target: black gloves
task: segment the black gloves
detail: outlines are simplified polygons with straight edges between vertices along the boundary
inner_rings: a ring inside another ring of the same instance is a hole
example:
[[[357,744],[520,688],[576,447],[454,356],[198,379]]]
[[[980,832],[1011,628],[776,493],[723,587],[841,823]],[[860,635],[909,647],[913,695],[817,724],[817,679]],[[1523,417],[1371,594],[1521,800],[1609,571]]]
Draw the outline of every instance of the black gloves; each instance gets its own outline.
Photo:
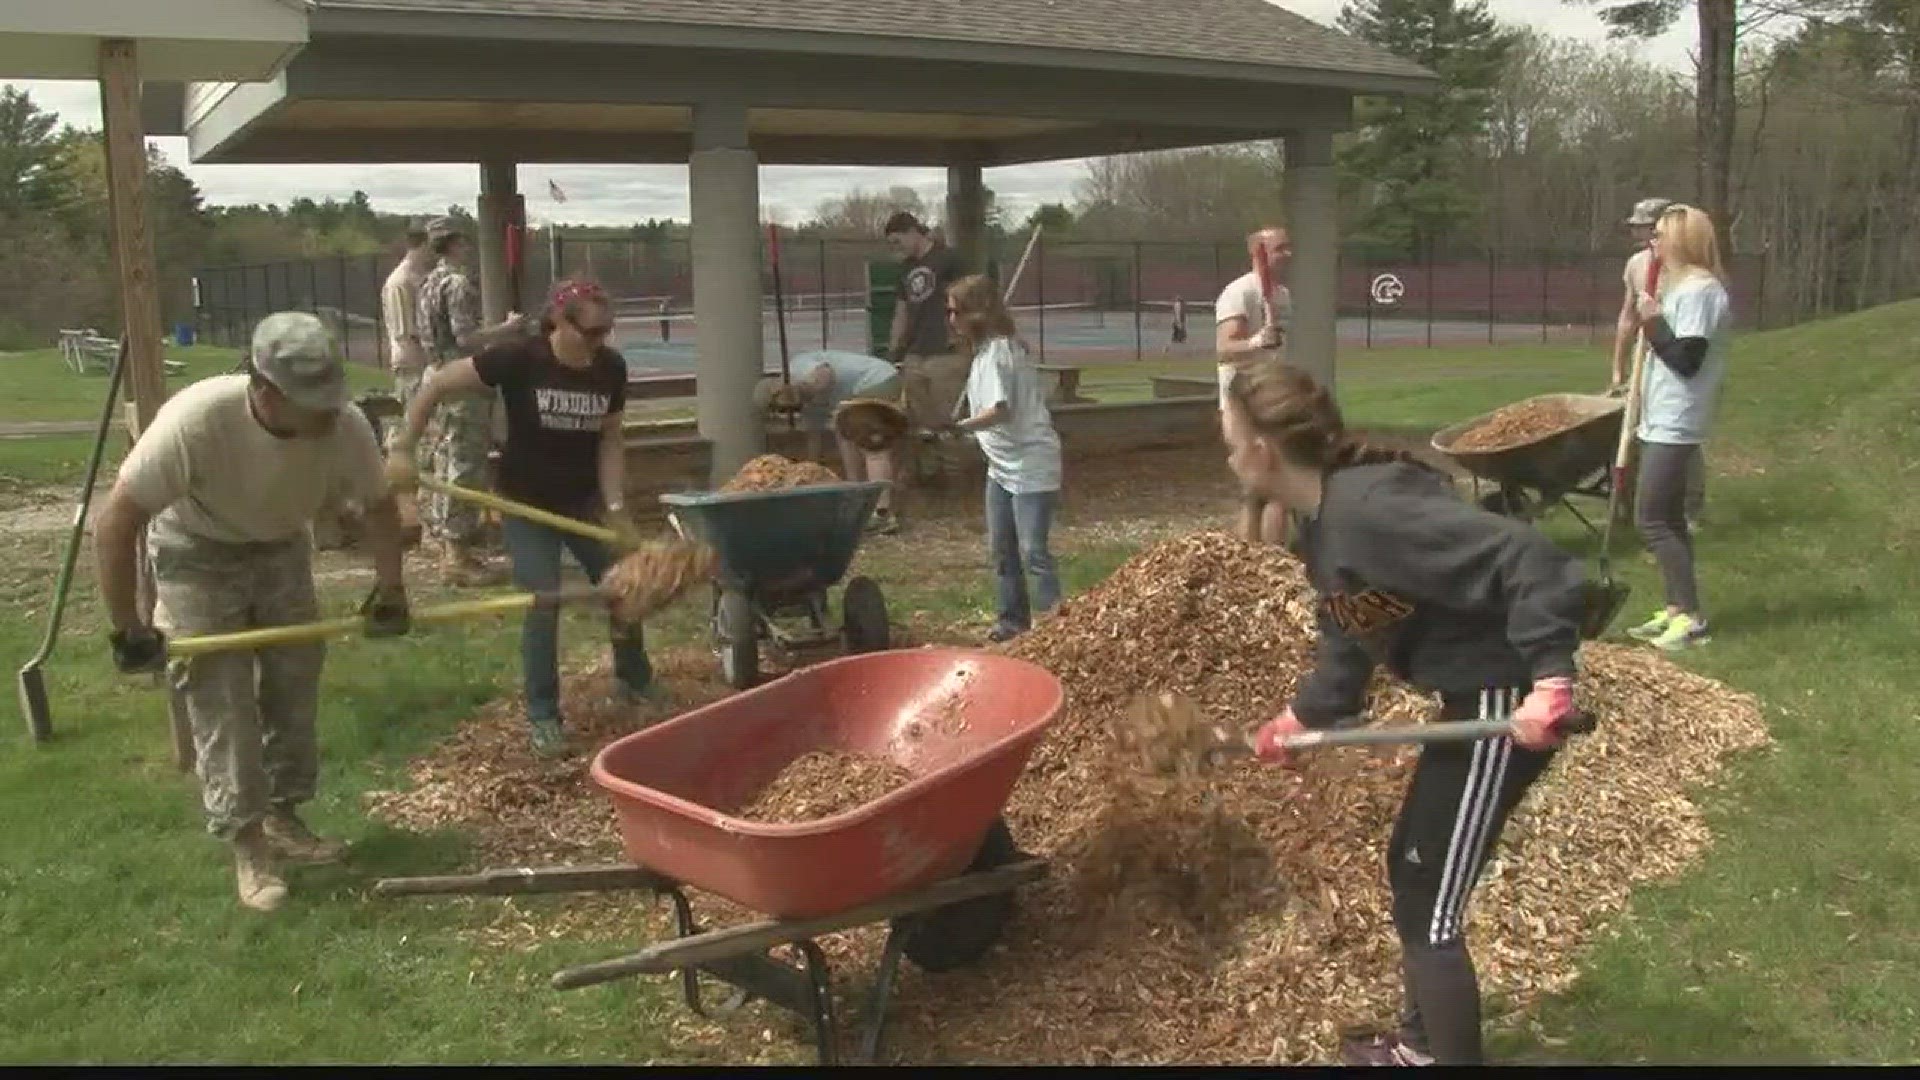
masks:
[[[114,631],[109,636],[114,662],[120,672],[126,674],[150,673],[164,671],[166,664],[165,637],[152,627],[141,626],[128,631]]]

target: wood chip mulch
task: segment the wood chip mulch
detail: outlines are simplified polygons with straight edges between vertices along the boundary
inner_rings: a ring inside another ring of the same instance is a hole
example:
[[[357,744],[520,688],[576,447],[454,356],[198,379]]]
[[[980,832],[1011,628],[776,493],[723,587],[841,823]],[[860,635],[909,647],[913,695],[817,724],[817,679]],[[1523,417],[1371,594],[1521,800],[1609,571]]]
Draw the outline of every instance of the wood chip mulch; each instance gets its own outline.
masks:
[[[915,1062],[1096,1063],[1301,1063],[1330,1061],[1342,1029],[1391,1020],[1398,1006],[1399,978],[1382,853],[1416,749],[1312,751],[1294,771],[1236,762],[1203,776],[1154,774],[1122,735],[1128,703],[1140,692],[1178,691],[1237,735],[1272,717],[1313,664],[1313,595],[1297,562],[1280,550],[1205,532],[1162,543],[1139,554],[1100,586],[1076,597],[1005,651],[1048,667],[1066,684],[1069,704],[1036,752],[1006,811],[1017,844],[1050,859],[1050,878],[1021,892],[1019,915],[991,956],[969,968],[935,977],[903,965],[887,1034],[890,1059]],[[1712,837],[1690,795],[1714,783],[1730,756],[1771,743],[1755,700],[1638,648],[1592,643],[1581,652],[1580,702],[1600,726],[1565,749],[1511,821],[1470,909],[1469,934],[1485,995],[1524,1006],[1573,982],[1577,959],[1642,884],[1670,879],[1698,862]],[[414,790],[372,797],[375,813],[412,829],[456,824],[477,835],[488,866],[618,858],[611,803],[583,775],[584,759],[549,766],[527,752],[525,731],[495,710],[414,767]],[[632,934],[668,932],[642,897],[593,898],[529,914],[525,901],[501,900],[501,943],[601,929],[625,910]],[[823,939],[843,984],[866,978],[878,960],[884,927]],[[1370,691],[1369,718],[1386,723],[1431,719],[1433,701],[1380,675]],[[649,718],[595,711],[569,698],[570,729],[582,745],[599,745]],[[724,694],[696,649],[669,676],[686,706]],[[713,897],[695,896],[705,926],[755,917]],[[687,1038],[726,1045],[728,1022],[687,1024]],[[739,1060],[764,1059],[766,1030],[736,1036]],[[789,1039],[796,1029],[753,1008],[754,1022]],[[592,695],[596,681],[576,678],[568,693]]]

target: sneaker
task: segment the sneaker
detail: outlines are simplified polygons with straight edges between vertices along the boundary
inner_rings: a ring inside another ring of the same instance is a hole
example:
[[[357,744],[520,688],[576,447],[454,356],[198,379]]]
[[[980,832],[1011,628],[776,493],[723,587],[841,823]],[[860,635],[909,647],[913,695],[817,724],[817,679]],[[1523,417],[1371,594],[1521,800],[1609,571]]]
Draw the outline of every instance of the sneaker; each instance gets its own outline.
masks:
[[[1630,628],[1627,632],[1630,637],[1642,641],[1652,641],[1661,636],[1667,629],[1674,616],[1663,608],[1658,610],[1648,622]]]
[[[1711,638],[1706,622],[1694,616],[1682,614],[1672,618],[1664,632],[1649,641],[1655,647],[1667,652],[1676,652],[1710,643]]]
[[[875,535],[890,536],[898,534],[901,527],[898,519],[891,511],[876,511],[869,520],[866,526],[866,532]]]
[[[261,825],[255,824],[236,834],[232,841],[235,858],[237,890],[241,903],[247,908],[262,912],[273,912],[285,901],[287,888],[268,840]]]
[[[558,720],[554,719],[543,719],[531,721],[531,740],[534,751],[542,757],[555,757],[562,756],[566,750],[564,733]]]
[[[990,630],[987,635],[989,641],[997,644],[1008,642],[1019,636],[1023,631],[1009,626],[997,625]]]
[[[1429,1066],[1434,1064],[1434,1058],[1409,1047],[1395,1035],[1374,1034],[1343,1039],[1340,1052],[1342,1063],[1351,1066]]]
[[[341,841],[318,837],[291,809],[277,808],[270,811],[261,824],[271,851],[278,857],[292,863],[315,865],[337,862],[346,854],[347,844]]]

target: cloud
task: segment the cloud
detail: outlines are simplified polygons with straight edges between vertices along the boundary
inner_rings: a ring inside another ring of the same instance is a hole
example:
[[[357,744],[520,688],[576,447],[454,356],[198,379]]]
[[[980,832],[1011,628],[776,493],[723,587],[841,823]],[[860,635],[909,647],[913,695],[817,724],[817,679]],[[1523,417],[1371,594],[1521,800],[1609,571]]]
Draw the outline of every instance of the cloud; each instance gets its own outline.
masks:
[[[212,205],[282,202],[297,194],[317,199],[342,198],[364,189],[380,209],[400,213],[436,213],[453,204],[473,205],[478,187],[477,165],[199,165],[188,163],[185,139],[163,138],[150,141],[194,179]],[[520,188],[527,197],[529,218],[581,224],[624,224],[650,218],[686,218],[689,213],[684,166],[563,166],[529,165],[520,170]],[[930,206],[941,206],[945,190],[944,170],[798,166],[765,168],[762,174],[762,201],[791,224],[806,218],[820,203],[858,188],[883,189],[902,184],[914,188]],[[1017,216],[1046,201],[1071,201],[1076,184],[1084,174],[1083,160],[990,169],[985,181],[1008,212]],[[1553,0],[1491,0],[1490,9],[1501,18],[1554,33],[1598,42],[1605,29],[1591,7]],[[101,124],[98,91],[92,82],[16,81],[40,104],[76,126],[96,128]],[[1694,32],[1684,19],[1672,31],[1644,45],[1649,61],[1682,71],[1689,66]],[[1278,5],[1331,26],[1343,0],[1286,0]],[[546,190],[549,178],[559,184],[569,199],[564,205],[552,202]]]

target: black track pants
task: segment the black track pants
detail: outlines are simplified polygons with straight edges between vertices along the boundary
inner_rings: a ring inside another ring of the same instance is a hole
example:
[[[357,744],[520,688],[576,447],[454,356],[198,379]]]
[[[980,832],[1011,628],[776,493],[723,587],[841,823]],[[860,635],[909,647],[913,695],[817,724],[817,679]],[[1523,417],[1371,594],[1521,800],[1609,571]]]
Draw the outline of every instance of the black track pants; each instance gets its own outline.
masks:
[[[1424,747],[1388,847],[1388,870],[1396,929],[1402,945],[1405,1004],[1400,1035],[1405,1045],[1435,1058],[1438,1064],[1473,1064],[1482,1062],[1480,1002],[1476,975],[1463,936],[1468,900],[1512,810],[1552,760],[1553,751],[1533,753],[1504,738]],[[1447,719],[1505,719],[1518,707],[1527,690],[1492,690],[1444,702]]]

